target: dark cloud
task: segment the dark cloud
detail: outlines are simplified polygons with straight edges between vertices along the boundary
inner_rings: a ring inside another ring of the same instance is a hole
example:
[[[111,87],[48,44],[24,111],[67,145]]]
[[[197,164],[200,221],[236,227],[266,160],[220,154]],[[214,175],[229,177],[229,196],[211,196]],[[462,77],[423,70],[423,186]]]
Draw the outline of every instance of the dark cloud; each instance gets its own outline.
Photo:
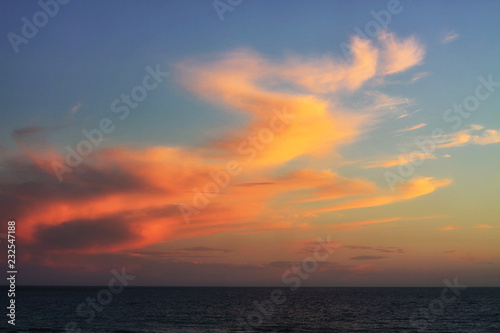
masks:
[[[96,247],[100,247],[105,248],[111,245],[125,243],[139,238],[140,236],[132,232],[126,223],[117,218],[102,218],[94,220],[75,220],[66,222],[53,226],[40,226],[34,235],[40,243],[44,244],[47,249],[82,249]]]
[[[290,268],[295,265],[301,265],[301,263],[300,262],[282,261],[274,261],[276,262],[271,262],[265,266],[279,268]]]
[[[70,173],[65,173],[65,182],[59,182],[58,178],[44,170],[32,161],[21,157],[2,160],[4,166],[0,180],[0,193],[7,193],[11,196],[16,197],[21,197],[25,200],[29,200],[72,199],[81,199],[98,195],[138,191],[151,192],[155,190],[133,175],[125,171],[118,166],[110,166],[105,169],[93,167],[84,163]]]
[[[362,250],[371,250],[379,252],[388,253],[405,253],[404,249],[397,247],[382,247],[376,248],[369,246],[346,245],[345,245],[344,248],[348,249],[357,250],[361,249]]]
[[[164,251],[131,251],[127,253],[129,253],[138,255],[146,257],[169,258],[169,257],[173,258],[177,257],[188,258],[201,258],[216,257],[220,257],[220,255],[202,255],[196,252],[217,252],[228,253],[232,252],[232,250],[207,247],[201,246],[193,247],[180,249],[176,249]]]
[[[62,124],[60,125],[52,126],[48,127],[42,126],[28,126],[17,129],[12,132],[12,137],[16,140],[35,139],[39,139],[46,136],[49,133],[71,126],[67,124]]]
[[[312,253],[317,250],[318,246],[321,246],[321,251],[325,251],[326,247],[334,251],[342,247],[340,242],[332,241],[324,241],[320,243],[319,241],[311,241],[305,243],[305,247],[304,247],[295,253],[297,253],[301,254],[306,253]]]
[[[209,251],[220,251],[226,253],[232,252],[231,250],[225,249],[212,248],[210,247],[199,246],[197,247],[184,248],[183,250],[188,251],[196,251],[194,252],[202,251],[200,252]]]
[[[377,256],[367,255],[363,255],[361,256],[352,257],[349,259],[354,260],[376,260],[386,258],[385,256]]]
[[[215,258],[221,256],[211,255],[204,255],[194,254],[180,250],[173,250],[171,251],[134,251],[126,252],[134,255],[138,255],[143,257],[154,258]]]
[[[43,245],[48,249],[83,249],[97,247],[105,248],[117,244],[124,244],[135,240],[139,240],[141,236],[133,232],[131,226],[146,219],[170,216],[178,216],[179,212],[176,205],[166,205],[161,207],[126,211],[121,212],[96,219],[82,219],[69,221],[53,226],[40,225],[35,233],[35,237],[38,241],[39,245]]]
[[[294,266],[298,267],[302,267],[303,263],[303,261],[298,262],[290,261],[275,261],[263,266],[275,268],[289,269],[293,267]],[[318,267],[340,267],[339,264],[325,261],[317,261]]]

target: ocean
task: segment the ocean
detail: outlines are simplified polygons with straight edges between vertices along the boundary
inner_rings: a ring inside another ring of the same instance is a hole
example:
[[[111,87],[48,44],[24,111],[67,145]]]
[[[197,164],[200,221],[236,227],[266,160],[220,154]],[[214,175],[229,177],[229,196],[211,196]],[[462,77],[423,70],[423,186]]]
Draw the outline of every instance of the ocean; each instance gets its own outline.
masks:
[[[445,288],[310,288],[302,287],[293,291],[288,288],[234,287],[129,287],[111,292],[107,287],[21,287],[16,288],[15,326],[8,324],[6,297],[2,297],[2,319],[0,326],[1,332],[112,332],[121,333],[144,332],[352,332],[500,332],[500,288],[471,288],[456,290]]]

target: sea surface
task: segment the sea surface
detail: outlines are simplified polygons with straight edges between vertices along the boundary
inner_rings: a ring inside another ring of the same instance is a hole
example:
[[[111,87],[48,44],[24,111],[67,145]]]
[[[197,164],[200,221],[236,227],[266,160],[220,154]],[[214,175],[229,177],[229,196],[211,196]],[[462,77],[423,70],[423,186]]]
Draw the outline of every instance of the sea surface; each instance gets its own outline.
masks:
[[[112,294],[107,287],[17,287],[15,327],[7,323],[7,290],[3,286],[1,300],[2,316],[0,332],[114,332],[118,333],[145,332],[328,332],[484,332],[500,332],[500,288],[468,288],[464,290],[453,290],[441,288],[299,288],[293,291],[289,288],[179,287],[127,287]]]

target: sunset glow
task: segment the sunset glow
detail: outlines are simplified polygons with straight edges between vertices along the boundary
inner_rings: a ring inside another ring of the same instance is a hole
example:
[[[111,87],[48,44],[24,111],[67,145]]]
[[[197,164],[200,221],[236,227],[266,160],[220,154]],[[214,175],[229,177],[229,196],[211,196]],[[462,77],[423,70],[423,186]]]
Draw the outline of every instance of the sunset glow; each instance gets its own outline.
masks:
[[[498,3],[477,3],[484,9],[472,12],[461,2],[453,14],[448,12],[449,3],[424,4],[417,1],[400,1],[386,25],[378,23],[369,11],[389,10],[387,2],[359,2],[354,15],[347,2],[275,3],[245,1],[220,20],[211,3],[129,2],[117,13],[111,2],[70,2],[36,36],[12,49],[12,42],[5,37],[2,50],[2,118],[0,154],[0,210],[3,221],[16,220],[20,284],[105,284],[111,268],[125,267],[137,276],[137,285],[188,286],[281,286],[287,269],[313,255],[319,237],[334,250],[303,285],[310,286],[435,286],[456,276],[469,286],[499,286],[500,266],[499,178],[500,116],[500,45],[492,42],[498,33]],[[5,31],[21,32],[21,17],[37,9],[11,1],[11,18],[1,24]],[[467,26],[469,15],[489,29]],[[254,11],[267,14],[254,23],[247,21]],[[379,28],[375,35],[364,27],[375,21]],[[94,17],[86,12],[96,5],[100,14]],[[435,12],[447,13],[446,19],[434,18]]]

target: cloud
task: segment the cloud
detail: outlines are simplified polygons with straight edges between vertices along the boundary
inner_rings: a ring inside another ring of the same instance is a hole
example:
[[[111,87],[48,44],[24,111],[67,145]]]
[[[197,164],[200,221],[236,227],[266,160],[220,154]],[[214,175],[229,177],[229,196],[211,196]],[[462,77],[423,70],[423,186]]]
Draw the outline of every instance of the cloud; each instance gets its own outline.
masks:
[[[216,258],[221,256],[221,254],[231,253],[233,251],[229,249],[223,249],[200,246],[195,247],[186,248],[178,249],[174,249],[163,251],[130,251],[124,252],[130,254],[134,256],[146,257],[157,258]],[[210,255],[201,254],[205,252],[205,253],[213,253]],[[214,252],[219,252],[219,254],[214,254]]]
[[[496,130],[489,129],[484,131],[482,135],[472,137],[472,141],[476,144],[481,145],[485,145],[500,142],[500,132]]]
[[[442,45],[443,44],[447,44],[452,42],[456,40],[460,37],[460,35],[453,31],[448,31],[443,34],[443,36],[440,41]]]
[[[413,101],[405,97],[391,96],[378,92],[369,92],[364,94],[372,99],[368,102],[368,108],[370,111],[377,110],[386,110],[390,111],[394,113],[399,112],[403,110],[407,107],[413,105]]]
[[[38,225],[35,236],[39,243],[43,243],[46,248],[51,248],[69,250],[75,250],[91,247],[97,251],[101,245],[104,249],[108,249],[120,244],[125,243],[129,245],[137,239],[138,235],[132,232],[122,218],[115,217],[114,219],[110,218],[106,218],[91,220],[77,220],[69,221],[53,226],[48,226]]]
[[[23,238],[51,251],[63,250],[84,253],[113,252],[140,248],[169,239],[183,238],[237,230],[242,233],[261,232],[272,230],[300,230],[309,226],[301,221],[316,216],[308,207],[285,207],[275,200],[284,195],[298,203],[346,198],[362,195],[372,195],[381,191],[374,184],[368,181],[342,177],[330,171],[300,170],[277,177],[264,178],[254,174],[254,181],[240,184],[252,184],[252,186],[229,186],[224,189],[229,195],[214,197],[201,214],[193,214],[190,225],[186,224],[179,209],[178,203],[192,204],[193,196],[205,192],[204,185],[214,182],[210,175],[219,172],[223,166],[215,163],[208,163],[194,153],[172,148],[155,147],[141,150],[118,148],[103,149],[88,157],[78,169],[67,175],[63,183],[27,158],[6,160],[9,177],[0,183],[2,202],[0,209],[2,215],[23,220]],[[277,221],[272,218],[276,215],[284,216]],[[76,243],[70,240],[78,236]],[[91,237],[96,232],[100,237]]]
[[[426,77],[430,74],[427,72],[419,72],[421,73],[416,73],[409,82],[410,84],[420,80],[421,79]]]
[[[295,253],[312,253],[316,251],[318,247],[319,243],[316,241],[309,241],[311,242],[306,242],[302,248],[298,251]],[[338,249],[342,247],[342,245],[340,242],[332,241],[323,241],[321,244],[323,251],[327,249],[334,250]]]
[[[332,225],[336,228],[338,228],[342,231],[347,231],[361,229],[366,227],[367,226],[372,224],[385,223],[404,220],[402,218],[396,217],[395,218],[379,219],[374,220],[360,221],[343,223],[339,223]]]
[[[483,256],[474,255],[470,253],[469,253],[464,256],[460,258],[461,260],[468,261],[476,261],[483,258],[481,257]]]
[[[74,106],[71,110],[71,114],[75,114],[83,105],[82,103],[78,103],[78,104]]]
[[[416,110],[410,113],[406,112],[406,111],[400,115],[395,119],[398,119],[404,118],[410,116],[411,116],[416,113],[421,111],[421,109],[416,109]]]
[[[276,113],[276,109],[289,115],[290,119],[287,126],[280,125],[279,133],[272,133],[273,138],[264,148],[258,148],[259,152],[247,166],[254,168],[273,167],[304,155],[316,157],[323,156],[341,146],[352,142],[368,119],[368,115],[340,112],[325,99],[311,94],[319,86],[308,82],[318,80],[324,83],[324,91],[335,91],[340,83],[331,78],[319,78],[326,73],[343,76],[342,81],[347,79],[351,72],[356,74],[356,67],[348,67],[336,70],[337,66],[321,60],[289,60],[282,63],[275,63],[265,59],[253,51],[241,49],[224,55],[220,59],[209,62],[188,61],[178,65],[178,72],[184,85],[190,90],[216,104],[220,104],[250,115],[250,124],[230,133],[223,138],[216,140],[215,148],[222,150],[223,156],[237,156],[255,150],[248,141],[248,137],[254,137],[267,128],[273,127],[271,122]],[[263,86],[261,82],[267,82],[272,87],[283,81],[295,84],[298,89],[306,90],[302,93],[289,93]],[[208,148],[213,151],[213,147]]]
[[[236,185],[236,186],[253,187],[258,187],[263,186],[276,184],[272,182],[261,182],[259,183],[245,183]]]
[[[226,249],[210,248],[212,247],[210,247],[199,246],[197,247],[184,248],[183,250],[187,251],[202,252],[221,252],[228,253],[233,251]]]
[[[421,152],[412,152],[414,153],[404,154],[398,155],[392,158],[384,160],[375,161],[371,161],[364,164],[362,168],[366,169],[373,168],[388,168],[396,166],[406,165],[411,163],[413,161],[417,161],[429,159],[436,159],[437,157],[432,154]]]
[[[496,228],[495,226],[485,225],[486,224],[482,224],[480,225],[474,226],[474,228],[483,229],[487,229]]]
[[[443,252],[445,253],[458,253],[463,251],[460,250],[449,250],[447,251]]]
[[[460,226],[444,226],[446,227],[441,227],[437,229],[443,231],[447,231],[454,230],[460,228]]]
[[[402,221],[414,220],[425,219],[436,218],[439,216],[423,216],[425,217],[406,218],[400,217],[396,217],[383,219],[379,219],[359,221],[343,223],[336,223],[331,226],[341,231],[347,231],[363,229],[373,224],[387,223],[391,222]]]
[[[420,44],[419,44],[414,36],[404,40],[397,38],[393,33],[381,32],[379,35],[379,40],[384,44],[384,54],[383,69],[382,73],[386,75],[401,72],[413,66],[420,64],[423,59],[425,52],[424,47]]]
[[[17,143],[25,145],[30,142],[48,142],[47,138],[48,134],[52,133],[57,131],[68,127],[70,125],[64,124],[59,125],[51,126],[42,126],[32,125],[16,129],[12,132],[12,136],[16,141]]]
[[[485,129],[482,125],[470,125],[470,128],[447,135],[444,136],[441,142],[436,148],[441,148],[458,147],[475,144],[478,145],[486,145],[500,142],[500,131],[495,130],[491,129]]]
[[[377,260],[385,258],[388,258],[384,256],[377,256],[367,255],[363,255],[361,256],[351,257],[350,260]]]
[[[291,174],[287,177],[283,179],[296,185],[299,185],[305,188],[314,186],[314,195],[306,195],[307,197],[296,200],[296,202],[303,202],[320,201],[336,199],[344,197],[363,195],[376,193],[378,191],[375,185],[371,182],[364,180],[351,179],[339,176],[337,172],[332,172],[329,170],[317,171],[307,170],[298,171]]]
[[[341,161],[340,149],[356,140],[387,111],[398,110],[412,102],[407,99],[374,92],[368,93],[369,105],[361,110],[348,110],[337,104],[337,100],[362,88],[368,82],[392,73],[403,71],[418,63],[424,49],[413,37],[402,40],[386,32],[381,40],[372,42],[353,37],[352,42],[354,55],[352,63],[331,56],[309,57],[295,55],[276,60],[244,48],[209,57],[180,61],[175,68],[178,81],[192,94],[228,111],[245,115],[246,123],[234,127],[194,149],[166,145],[137,149],[123,146],[97,149],[84,159],[80,165],[64,175],[62,184],[54,175],[53,162],[66,163],[63,148],[49,144],[47,133],[60,127],[31,126],[14,131],[13,136],[21,149],[18,155],[3,157],[4,169],[0,178],[0,213],[23,221],[22,239],[32,246],[45,249],[53,255],[62,251],[85,254],[132,251],[137,254],[147,246],[171,240],[227,232],[251,233],[275,230],[306,230],[312,227],[308,222],[320,213],[334,210],[376,206],[409,199],[428,193],[443,185],[435,179],[414,180],[399,186],[395,194],[387,194],[372,181],[346,177],[330,170],[300,167],[289,162],[300,160],[307,166],[335,155]],[[213,175],[220,175],[229,160],[237,161],[242,172],[230,179],[222,191],[218,191]],[[199,207],[186,224],[179,207]],[[218,249],[195,247],[183,251],[197,253],[217,253]],[[260,146],[255,144],[258,137],[265,137],[266,144]],[[311,207],[327,205],[323,212]],[[341,199],[342,203],[329,203]]]
[[[432,177],[417,177],[403,183],[398,183],[393,193],[377,195],[366,198],[349,200],[345,202],[328,207],[321,208],[316,211],[316,213],[349,209],[371,207],[389,204],[418,197],[433,192],[437,189],[448,185],[451,183],[451,179],[435,179]]]
[[[395,132],[399,133],[411,131],[427,126],[427,124],[425,123],[420,123],[420,124],[410,127],[411,128],[400,129]]]
[[[357,89],[368,80],[374,77],[377,73],[378,60],[379,50],[371,42],[355,36],[351,41],[353,53],[353,62],[349,64],[339,59],[335,59],[330,57],[325,57],[313,59],[307,59],[296,56],[290,57],[287,62],[283,65],[276,64],[274,72],[277,72],[301,87],[305,88],[312,92],[322,93],[333,92],[340,89],[346,89],[353,90]]]
[[[347,63],[343,59],[327,56],[312,58],[293,55],[279,61],[267,59],[255,51],[243,48],[208,59],[196,59],[183,61],[177,65],[177,77],[187,89],[216,104],[249,114],[251,122],[246,128],[235,131],[226,138],[217,141],[217,147],[228,152],[235,152],[242,148],[241,143],[250,135],[254,135],[266,126],[273,114],[273,109],[285,106],[288,112],[294,117],[289,126],[266,147],[252,163],[253,167],[262,166],[274,166],[304,155],[317,157],[334,152],[341,146],[352,142],[362,131],[364,127],[376,118],[376,114],[366,113],[343,112],[327,98],[323,94],[340,94],[346,91],[359,89],[364,83],[373,78],[388,75],[386,68],[389,65],[391,73],[405,70],[418,63],[423,55],[423,50],[413,37],[403,40],[397,39],[393,34],[385,32],[378,46],[355,36],[351,41],[354,57],[352,63]],[[408,99],[394,99],[378,93],[377,98],[387,97],[375,103],[375,109],[389,108],[408,103]],[[383,57],[379,60],[379,53],[384,53]]]
[[[346,245],[342,247],[345,248],[355,250],[371,250],[379,252],[388,253],[399,253],[401,254],[405,252],[402,248],[396,247],[382,247],[376,248],[369,246],[360,246]]]

